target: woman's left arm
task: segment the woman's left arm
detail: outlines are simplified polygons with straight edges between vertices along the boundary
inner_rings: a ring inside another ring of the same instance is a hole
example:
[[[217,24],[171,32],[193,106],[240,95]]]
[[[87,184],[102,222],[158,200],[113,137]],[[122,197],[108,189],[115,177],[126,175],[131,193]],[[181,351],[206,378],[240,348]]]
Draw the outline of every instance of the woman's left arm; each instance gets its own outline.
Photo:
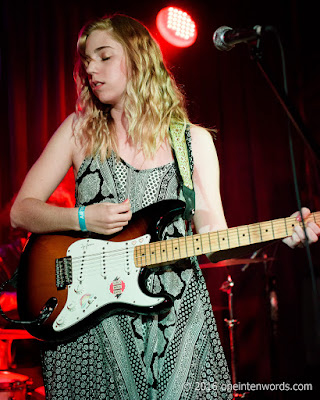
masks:
[[[197,233],[201,233],[226,229],[227,225],[224,214],[220,193],[220,178],[219,163],[216,151],[211,134],[203,128],[196,126],[190,128],[191,135],[192,151],[194,162],[193,180],[196,200],[194,219],[194,223]]]
[[[194,165],[193,180],[196,200],[194,220],[195,229],[197,233],[202,233],[226,229],[227,225],[223,209],[220,192],[220,171],[218,158],[211,134],[203,128],[196,126],[190,128],[192,144],[192,150],[194,161]],[[213,262],[229,258],[238,257],[242,257],[262,246],[258,244],[211,254],[208,256]],[[300,226],[296,226],[293,235],[283,240],[283,242],[292,248],[303,245],[306,239],[303,230]],[[320,233],[320,227],[316,224],[310,221],[307,225],[307,234],[309,243],[317,242]],[[302,211],[304,219],[311,213],[306,207]],[[293,214],[299,220],[299,211]]]

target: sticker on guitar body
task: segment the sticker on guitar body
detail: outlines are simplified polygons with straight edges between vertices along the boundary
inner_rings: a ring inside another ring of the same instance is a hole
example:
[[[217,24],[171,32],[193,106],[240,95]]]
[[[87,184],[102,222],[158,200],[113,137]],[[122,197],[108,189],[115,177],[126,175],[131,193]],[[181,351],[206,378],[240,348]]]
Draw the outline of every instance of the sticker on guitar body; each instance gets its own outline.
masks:
[[[117,276],[111,284],[110,287],[110,291],[115,297],[119,298],[125,289],[125,282],[123,281],[118,277]]]

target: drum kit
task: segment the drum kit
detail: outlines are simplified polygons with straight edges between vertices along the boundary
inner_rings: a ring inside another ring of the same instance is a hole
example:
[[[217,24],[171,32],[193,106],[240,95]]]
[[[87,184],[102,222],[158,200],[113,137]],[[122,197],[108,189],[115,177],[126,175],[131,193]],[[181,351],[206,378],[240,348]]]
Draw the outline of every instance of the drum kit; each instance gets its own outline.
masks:
[[[28,376],[23,375],[8,371],[0,371],[0,400],[25,400],[27,397],[27,386],[30,385],[30,380]]]
[[[228,328],[229,336],[230,355],[231,361],[230,359],[231,380],[233,387],[233,400],[246,397],[250,394],[247,392],[240,393],[236,390],[237,378],[236,352],[235,327],[239,324],[238,320],[234,318],[233,291],[235,284],[230,273],[227,274],[227,280],[223,282],[220,288],[221,291],[227,294],[228,298],[228,306],[226,307],[213,306],[213,311],[228,310],[228,318],[223,319]],[[201,269],[221,267],[219,268],[226,268],[234,266],[242,266],[241,270],[245,271],[251,264],[264,263],[275,260],[273,257],[269,257],[264,253],[262,253],[262,257],[257,257],[260,253],[262,249],[260,249],[252,254],[251,258],[233,259],[228,259],[215,263],[200,263]]]

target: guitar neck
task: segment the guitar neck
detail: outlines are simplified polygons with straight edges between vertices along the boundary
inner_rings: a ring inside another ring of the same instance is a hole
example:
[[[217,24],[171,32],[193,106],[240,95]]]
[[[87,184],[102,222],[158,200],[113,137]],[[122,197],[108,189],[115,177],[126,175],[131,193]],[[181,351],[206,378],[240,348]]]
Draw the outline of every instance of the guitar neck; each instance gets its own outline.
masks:
[[[154,267],[162,263],[174,262],[184,258],[236,248],[253,244],[261,243],[277,239],[281,239],[292,235],[295,225],[302,226],[302,222],[297,221],[296,217],[288,217],[236,227],[214,232],[199,234],[150,243],[136,247],[134,256],[136,267]],[[311,213],[304,223],[312,221],[320,226],[320,212]]]

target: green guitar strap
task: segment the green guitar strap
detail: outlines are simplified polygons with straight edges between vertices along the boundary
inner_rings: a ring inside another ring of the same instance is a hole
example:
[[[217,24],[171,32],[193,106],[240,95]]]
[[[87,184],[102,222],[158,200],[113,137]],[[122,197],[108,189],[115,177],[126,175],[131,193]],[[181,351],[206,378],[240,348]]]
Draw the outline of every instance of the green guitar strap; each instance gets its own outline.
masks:
[[[195,194],[194,190],[190,165],[190,160],[186,142],[185,133],[187,127],[186,124],[178,123],[171,123],[169,127],[172,144],[173,149],[183,183],[182,188],[183,195],[186,203],[186,206],[184,214],[184,219],[190,222],[195,211]]]

